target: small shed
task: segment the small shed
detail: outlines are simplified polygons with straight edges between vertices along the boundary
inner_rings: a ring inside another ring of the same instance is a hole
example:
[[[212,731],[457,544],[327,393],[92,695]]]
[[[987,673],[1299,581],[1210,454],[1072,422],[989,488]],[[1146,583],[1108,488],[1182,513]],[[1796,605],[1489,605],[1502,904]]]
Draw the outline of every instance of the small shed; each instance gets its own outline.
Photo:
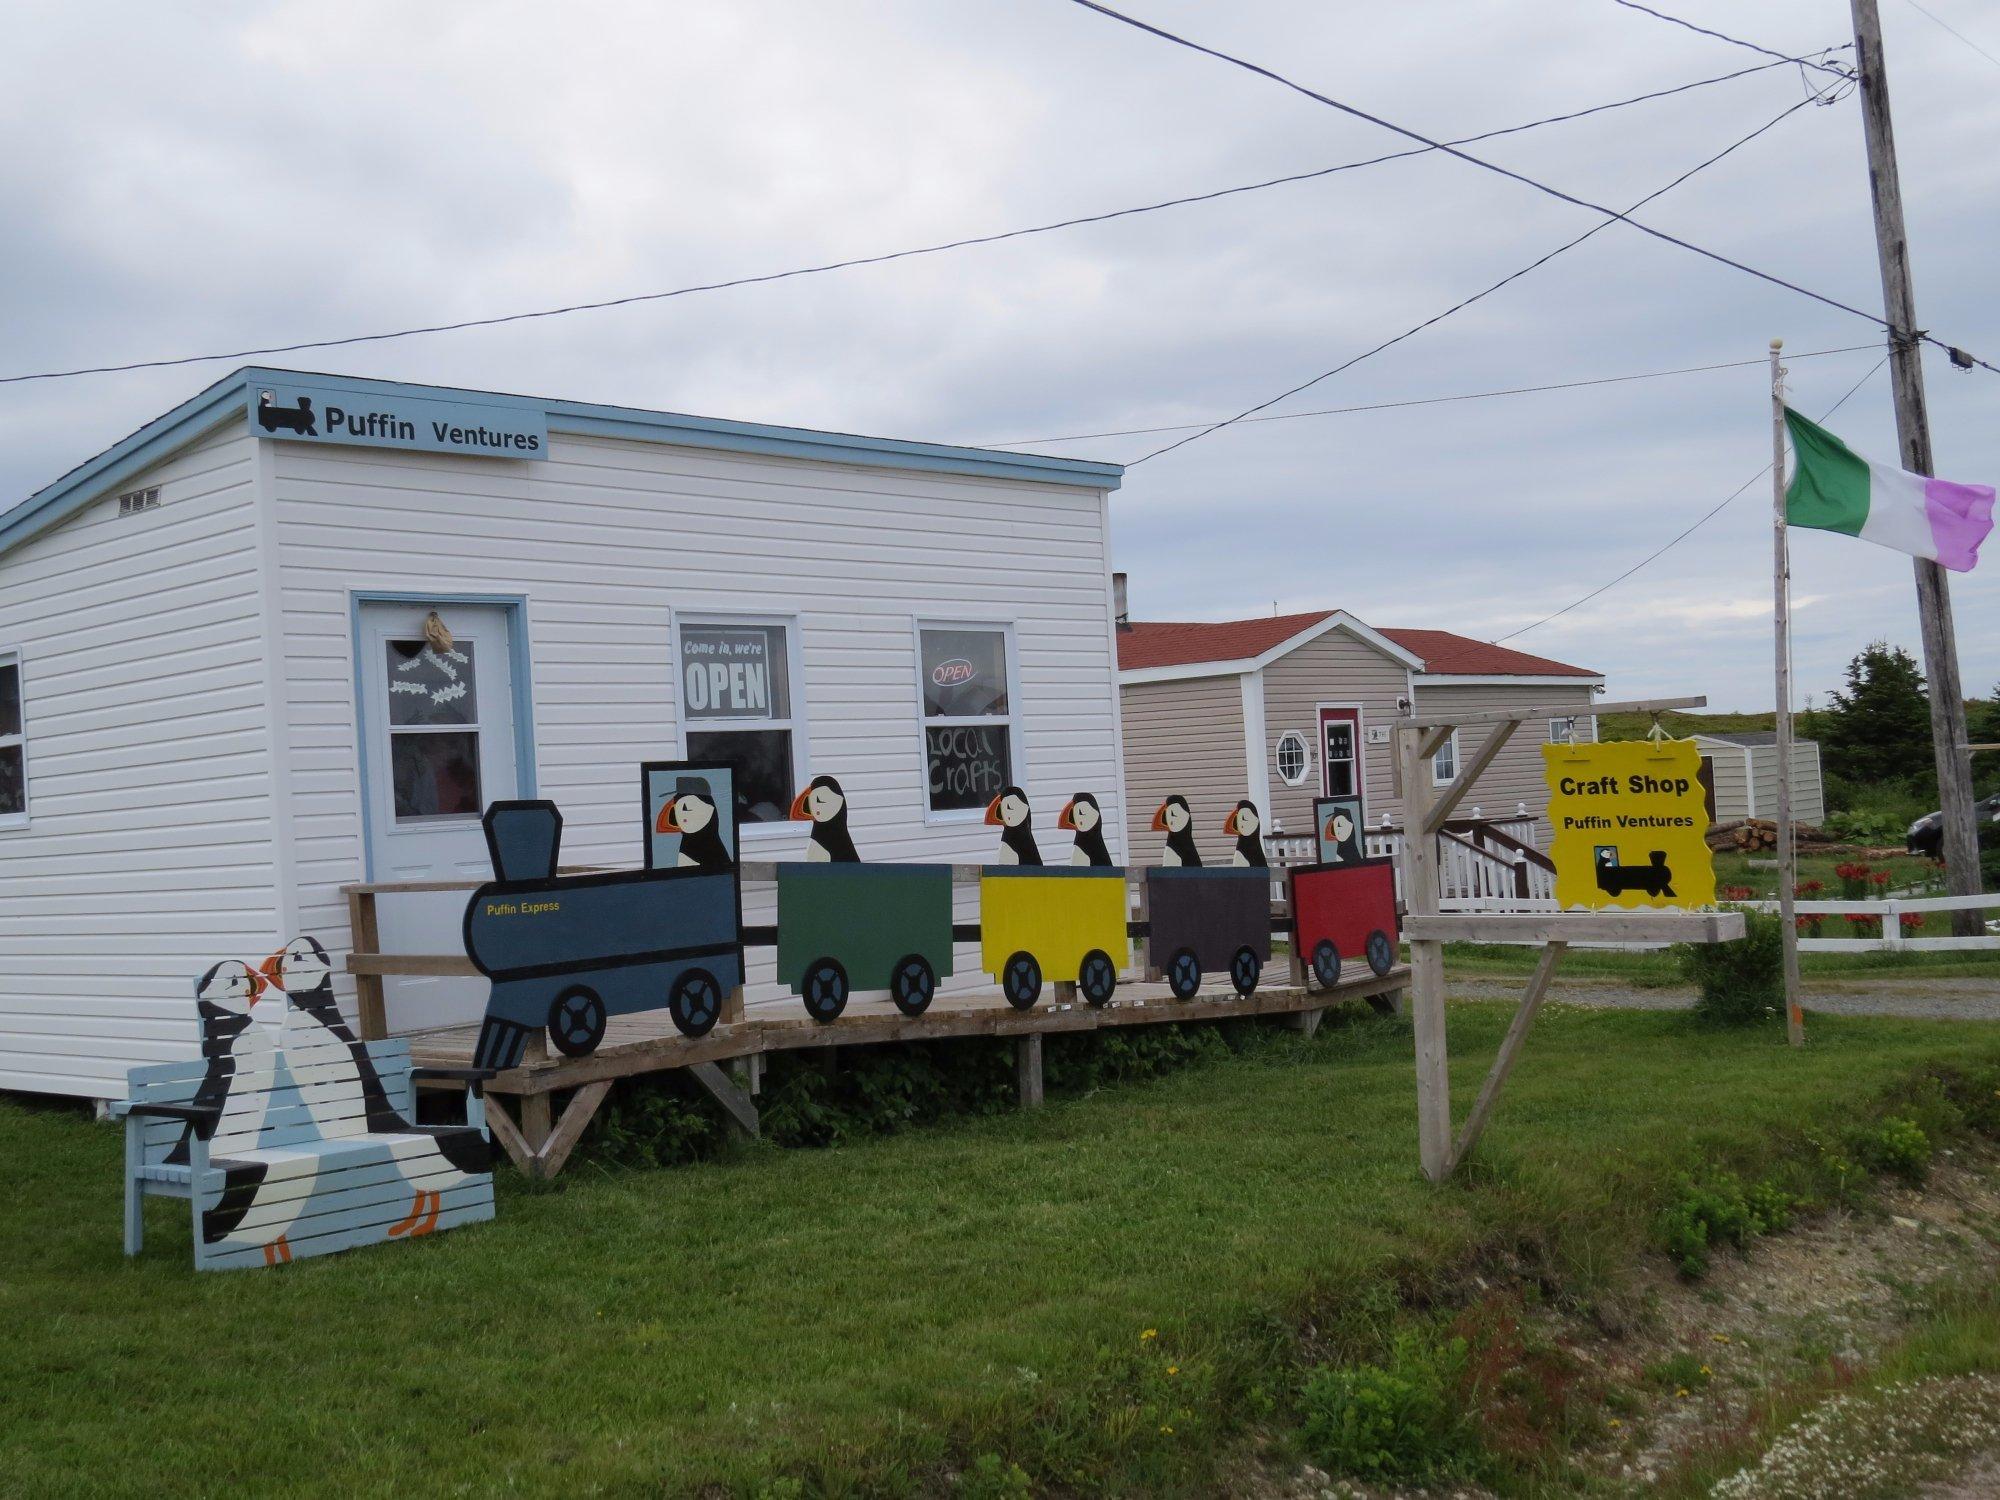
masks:
[[[1078,789],[1098,795],[1114,854],[1123,855],[1124,812],[1109,560],[1109,499],[1119,466],[559,400],[250,367],[228,376],[0,514],[0,1088],[116,1097],[129,1066],[195,1054],[191,982],[218,957],[258,958],[302,932],[341,955],[351,947],[345,885],[361,881],[459,883],[488,876],[480,810],[495,799],[549,797],[562,807],[565,865],[636,865],[640,763],[719,755],[740,766],[738,816],[747,860],[803,859],[808,828],[787,818],[793,793],[821,772],[842,778],[867,859],[978,862],[994,849],[984,808],[1004,784],[1019,784],[1049,817]],[[466,898],[460,889],[382,904],[381,952],[456,953]],[[389,981],[388,1025],[402,1032],[479,1018],[484,981],[412,977]],[[747,1000],[776,1000],[769,950],[759,950]]]
[[[1712,791],[1711,818],[1719,823],[1749,818],[1770,819],[1777,817],[1778,779],[1775,731],[1695,734]],[[1794,739],[1791,766],[1793,817],[1800,823],[1819,824],[1826,816],[1820,748],[1816,740]]]

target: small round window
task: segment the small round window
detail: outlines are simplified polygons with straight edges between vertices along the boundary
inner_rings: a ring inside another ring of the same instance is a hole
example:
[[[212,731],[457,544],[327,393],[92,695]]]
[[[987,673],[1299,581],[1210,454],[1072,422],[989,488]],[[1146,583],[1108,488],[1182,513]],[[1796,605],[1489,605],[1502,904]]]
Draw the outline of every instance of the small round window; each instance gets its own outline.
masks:
[[[1310,768],[1310,759],[1308,743],[1304,735],[1297,731],[1287,731],[1280,736],[1275,749],[1276,768],[1286,784],[1296,786],[1303,782]]]

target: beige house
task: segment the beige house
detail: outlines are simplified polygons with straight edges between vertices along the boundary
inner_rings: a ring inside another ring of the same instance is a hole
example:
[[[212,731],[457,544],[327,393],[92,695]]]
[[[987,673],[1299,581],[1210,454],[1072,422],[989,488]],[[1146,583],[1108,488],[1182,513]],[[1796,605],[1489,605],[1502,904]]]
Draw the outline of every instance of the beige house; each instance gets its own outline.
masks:
[[[1244,796],[1266,810],[1267,829],[1309,835],[1315,797],[1359,796],[1368,828],[1402,821],[1391,768],[1390,721],[1419,704],[1427,711],[1549,707],[1551,717],[1524,725],[1477,781],[1466,803],[1489,817],[1512,817],[1523,803],[1536,822],[1534,843],[1547,842],[1541,744],[1560,737],[1595,738],[1592,696],[1604,686],[1597,672],[1439,630],[1374,628],[1340,609],[1221,622],[1121,622],[1118,634],[1122,725],[1131,857],[1137,863],[1155,862],[1164,836],[1150,829],[1153,813],[1167,795],[1179,792],[1193,804],[1197,842],[1205,860],[1226,860],[1234,842],[1221,828],[1227,812]],[[1436,755],[1431,773],[1443,782],[1470,747],[1453,740]]]

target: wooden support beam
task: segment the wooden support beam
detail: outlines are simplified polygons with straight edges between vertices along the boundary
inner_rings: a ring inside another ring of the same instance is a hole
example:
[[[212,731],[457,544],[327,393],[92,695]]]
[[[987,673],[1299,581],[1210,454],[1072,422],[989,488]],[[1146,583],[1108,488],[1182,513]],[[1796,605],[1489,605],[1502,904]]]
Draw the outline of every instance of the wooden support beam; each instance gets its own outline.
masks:
[[[1034,1032],[1017,1037],[1015,1045],[1019,1102],[1023,1109],[1039,1108],[1043,1102],[1043,1056],[1042,1033]]]
[[[754,1101],[742,1090],[713,1061],[693,1065],[687,1069],[690,1076],[723,1107],[727,1119],[733,1128],[748,1138],[756,1139],[760,1132],[759,1115]]]
[[[551,1099],[547,1093],[522,1096],[520,1108],[521,1134],[530,1151],[538,1156],[552,1134]]]
[[[489,1096],[486,1101],[485,1119],[492,1138],[499,1143],[517,1169],[525,1175],[534,1175],[533,1164],[535,1153],[528,1145],[515,1123],[498,1097]]]
[[[1411,900],[1411,911],[1403,926],[1403,936],[1412,943],[1458,941],[1481,943],[1536,945],[1558,941],[1570,944],[1604,942],[1720,943],[1742,938],[1745,920],[1740,912],[1621,909],[1517,913],[1419,913]]]
[[[1451,728],[1526,721],[1541,718],[1564,718],[1578,716],[1580,707],[1573,704],[1449,714],[1421,714],[1391,721],[1394,727]],[[1594,716],[1622,712],[1643,712],[1656,713],[1704,707],[1708,703],[1705,696],[1596,703],[1582,711]]]
[[[570,1099],[553,1131],[537,1155],[535,1175],[544,1179],[551,1178],[558,1173],[611,1087],[610,1082],[594,1082],[579,1088]]]
[[[1449,1168],[1451,1121],[1441,942],[1414,939],[1410,940],[1419,1121],[1420,1162],[1425,1175],[1434,1181],[1442,1180]],[[1425,827],[1434,793],[1429,775],[1424,774],[1423,735],[1418,725],[1402,724],[1395,731],[1396,758],[1402,770],[1406,828]],[[1412,921],[1437,912],[1439,903],[1436,839],[1419,837],[1404,839],[1405,900]]]
[[[361,1040],[382,1040],[388,1036],[383,982],[379,976],[356,973],[355,978]],[[373,954],[379,949],[380,941],[375,896],[369,892],[351,891],[348,896],[352,952]]]
[[[1560,940],[1546,944],[1520,1005],[1479,1094],[1453,1149],[1447,1171],[1455,1172],[1475,1147],[1516,1062],[1566,947]]]
[[[1316,1034],[1325,1014],[1324,1009],[1313,1009],[1286,1013],[1280,1017],[1280,1024],[1309,1038]]]
[[[1493,725],[1469,761],[1460,767],[1451,783],[1442,789],[1422,826],[1423,835],[1427,838],[1434,838],[1454,810],[1512,736],[1518,725],[1514,720]]]
[[[1427,761],[1450,740],[1452,730],[1450,726],[1433,729],[1427,734],[1419,751],[1419,760]]]

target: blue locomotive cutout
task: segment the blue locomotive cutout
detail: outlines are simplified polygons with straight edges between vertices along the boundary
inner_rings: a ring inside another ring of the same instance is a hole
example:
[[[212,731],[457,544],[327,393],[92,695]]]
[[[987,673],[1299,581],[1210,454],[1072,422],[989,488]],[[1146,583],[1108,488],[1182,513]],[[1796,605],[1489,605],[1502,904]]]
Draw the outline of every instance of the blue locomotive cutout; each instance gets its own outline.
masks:
[[[568,1057],[586,1056],[601,1044],[609,1017],[665,1007],[681,1033],[698,1038],[716,1026],[726,998],[744,982],[739,878],[733,851],[732,778],[728,769],[655,764],[645,767],[649,811],[648,868],[636,871],[558,875],[562,814],[550,801],[496,801],[482,819],[496,879],[474,891],[463,922],[465,949],[476,969],[491,981],[491,993],[475,1054],[475,1066],[504,1070],[519,1065],[530,1035],[545,1028],[551,1045]]]

